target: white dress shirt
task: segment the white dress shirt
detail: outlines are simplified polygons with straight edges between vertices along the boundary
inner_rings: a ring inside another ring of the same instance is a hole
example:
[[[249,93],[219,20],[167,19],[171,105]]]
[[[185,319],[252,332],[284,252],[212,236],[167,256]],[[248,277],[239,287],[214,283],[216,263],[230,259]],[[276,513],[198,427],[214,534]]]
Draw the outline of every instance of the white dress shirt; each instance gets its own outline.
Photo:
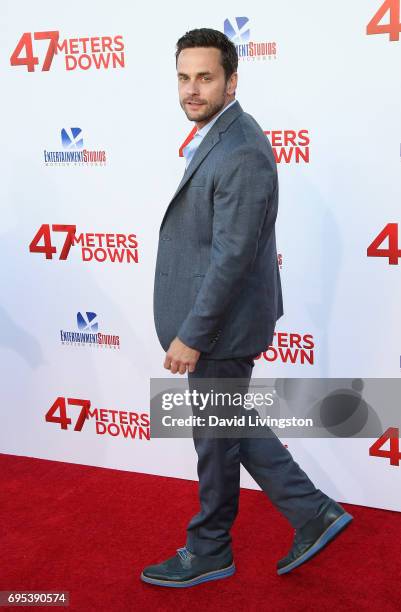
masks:
[[[235,99],[229,104],[221,111],[210,121],[200,129],[198,129],[191,141],[183,149],[183,154],[186,160],[186,169],[200,144],[202,140],[223,112],[225,111],[237,101]]]

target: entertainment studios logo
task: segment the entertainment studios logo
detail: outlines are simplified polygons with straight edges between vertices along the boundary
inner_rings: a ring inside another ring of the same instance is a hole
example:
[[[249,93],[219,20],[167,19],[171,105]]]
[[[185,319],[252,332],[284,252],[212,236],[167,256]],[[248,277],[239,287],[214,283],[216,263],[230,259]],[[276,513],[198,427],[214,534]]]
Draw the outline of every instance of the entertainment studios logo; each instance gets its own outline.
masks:
[[[256,41],[251,38],[251,32],[248,26],[249,21],[248,17],[236,17],[232,19],[225,19],[224,24],[224,34],[235,44],[239,61],[274,60],[277,58],[277,45],[276,41]]]
[[[43,150],[45,166],[106,166],[106,151],[103,149],[88,149],[84,147],[84,142],[82,130],[80,127],[61,128],[60,138],[61,150]]]
[[[120,336],[109,333],[102,333],[99,329],[97,314],[93,312],[86,312],[84,313],[78,312],[76,318],[77,330],[72,331],[60,330],[60,341],[63,346],[88,346],[92,348],[101,348],[120,349]]]

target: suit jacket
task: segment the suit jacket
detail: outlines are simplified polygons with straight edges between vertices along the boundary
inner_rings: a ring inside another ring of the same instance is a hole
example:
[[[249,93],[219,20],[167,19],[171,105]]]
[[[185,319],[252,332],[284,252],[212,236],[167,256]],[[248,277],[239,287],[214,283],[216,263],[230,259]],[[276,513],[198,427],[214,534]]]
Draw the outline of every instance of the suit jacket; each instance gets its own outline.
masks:
[[[222,359],[259,354],[271,344],[276,321],[283,313],[282,291],[276,251],[275,224],[278,206],[278,182],[276,162],[268,139],[252,116],[244,112],[237,101],[220,116],[199,145],[165,213],[160,228],[154,283],[153,307],[156,332],[165,352],[176,335],[187,345],[200,351],[204,357]]]

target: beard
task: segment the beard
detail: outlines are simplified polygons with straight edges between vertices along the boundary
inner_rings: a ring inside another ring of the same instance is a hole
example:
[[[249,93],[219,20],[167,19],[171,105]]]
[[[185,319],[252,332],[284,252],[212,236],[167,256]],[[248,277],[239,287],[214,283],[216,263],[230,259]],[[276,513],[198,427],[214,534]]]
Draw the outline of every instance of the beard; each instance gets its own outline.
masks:
[[[189,121],[195,121],[199,122],[208,121],[214,117],[223,107],[225,102],[225,98],[224,93],[219,101],[211,102],[207,102],[206,100],[192,100],[201,103],[202,103],[198,110],[189,108],[186,104],[192,99],[187,99],[184,101],[180,101],[180,104],[184,111]]]

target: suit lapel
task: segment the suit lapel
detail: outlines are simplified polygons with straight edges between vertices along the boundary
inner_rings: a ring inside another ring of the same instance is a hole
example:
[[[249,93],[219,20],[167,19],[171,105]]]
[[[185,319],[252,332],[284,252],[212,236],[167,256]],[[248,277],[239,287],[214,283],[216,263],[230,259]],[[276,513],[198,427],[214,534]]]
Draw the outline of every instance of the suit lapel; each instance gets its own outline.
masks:
[[[196,151],[183,176],[178,186],[176,191],[173,196],[171,201],[175,198],[192,176],[203,160],[217,143],[220,139],[220,134],[218,133],[211,134],[212,130],[208,133],[205,137],[200,144]],[[209,135],[211,136],[209,139]]]
[[[231,124],[243,111],[238,101],[230,107],[230,108],[223,112],[201,142],[185,172],[172,198],[169,203],[160,226],[160,230],[161,230],[169,210],[174,200],[184,187],[205,158],[213,148],[220,141],[220,134],[227,130]]]

